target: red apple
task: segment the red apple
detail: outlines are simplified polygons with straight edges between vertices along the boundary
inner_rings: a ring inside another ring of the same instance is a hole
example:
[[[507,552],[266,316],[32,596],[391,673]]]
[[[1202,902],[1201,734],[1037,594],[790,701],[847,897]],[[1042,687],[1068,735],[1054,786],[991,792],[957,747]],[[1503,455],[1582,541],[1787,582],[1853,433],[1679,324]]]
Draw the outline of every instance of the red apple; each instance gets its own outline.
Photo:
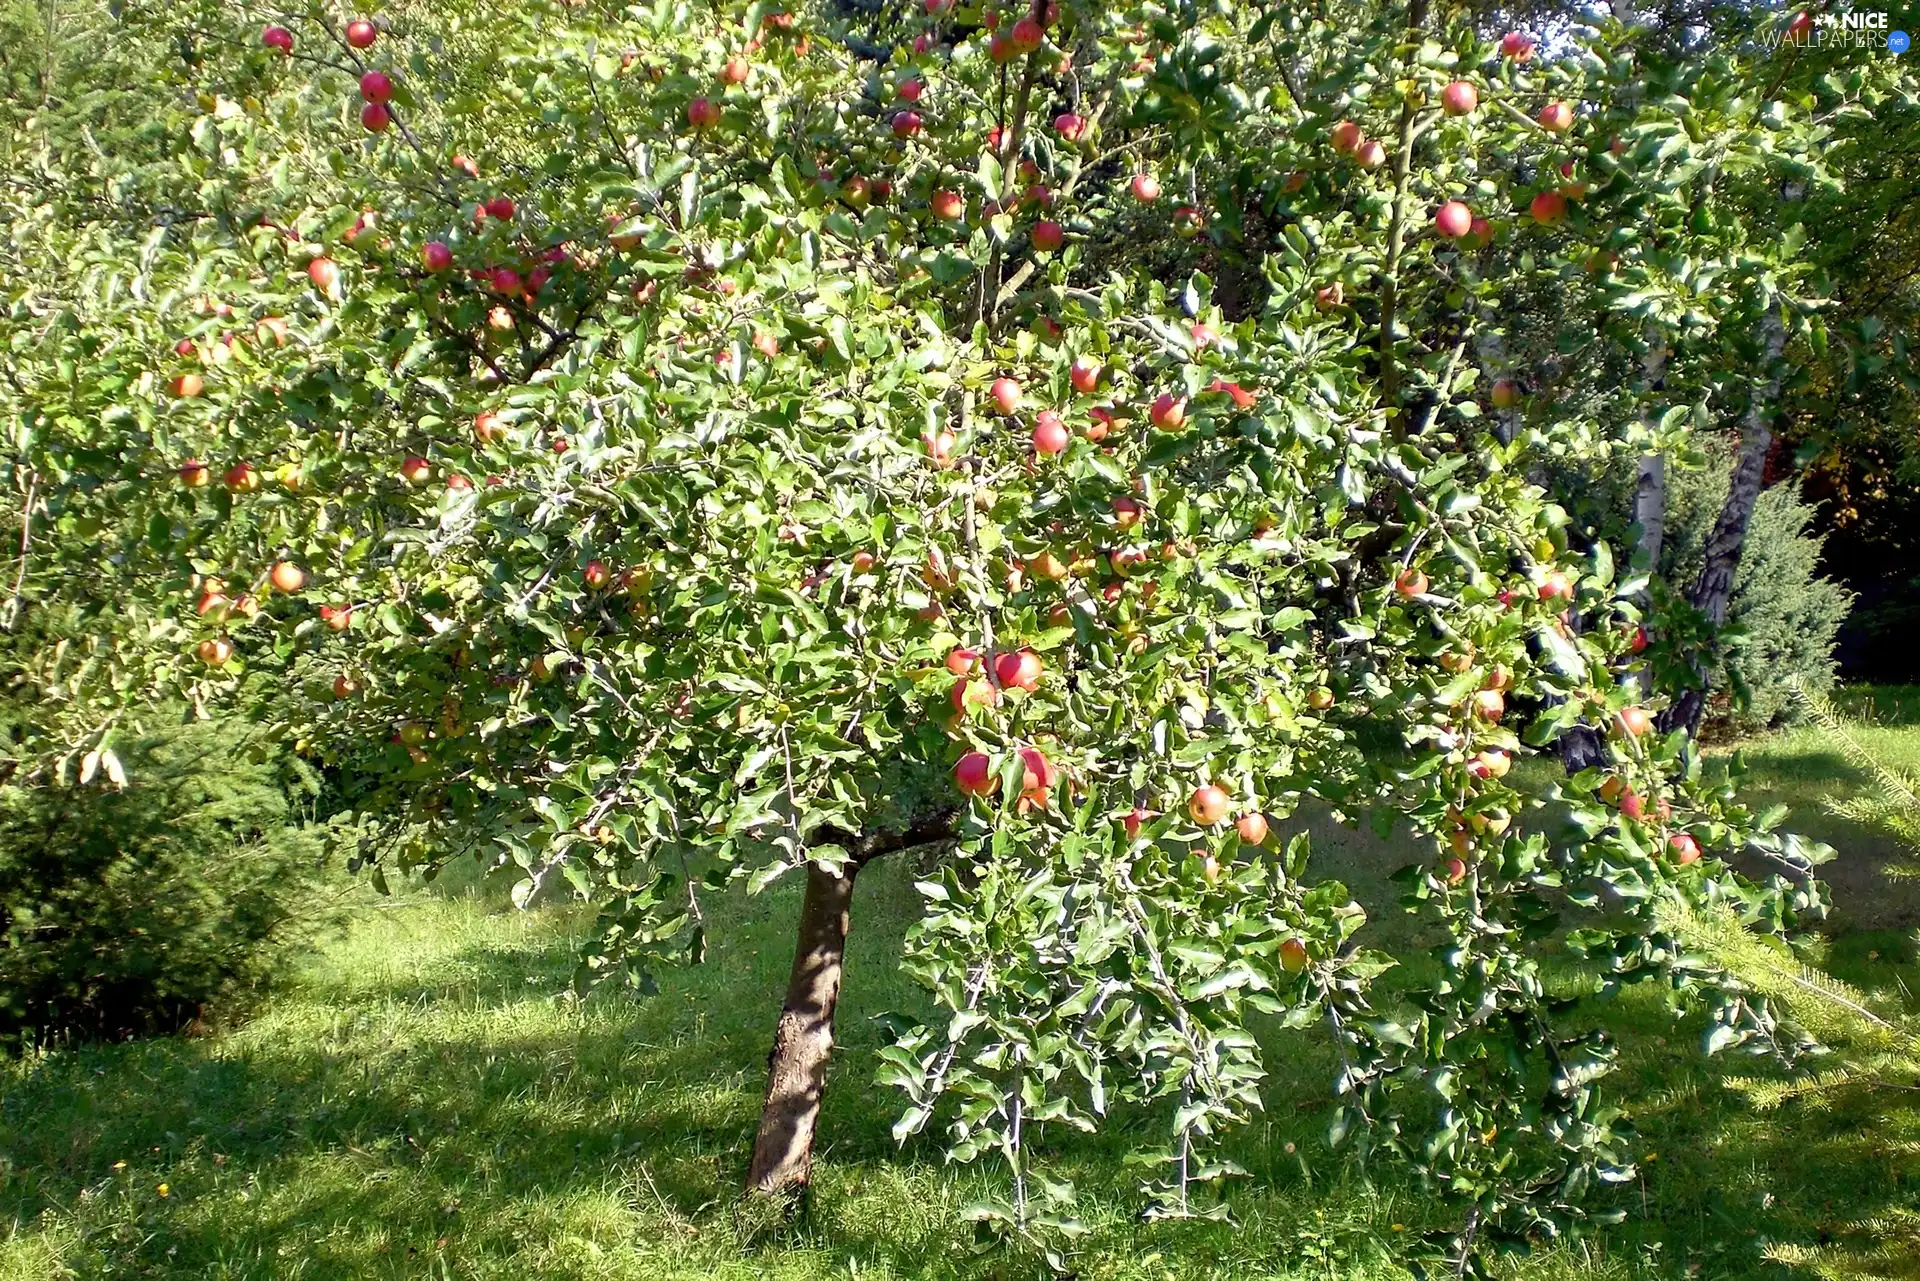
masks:
[[[352,617],[352,607],[345,605],[322,605],[318,611],[321,619],[330,630],[345,631],[351,627]]]
[[[855,573],[863,574],[868,572],[878,563],[873,552],[864,549],[854,553],[850,560],[850,566]]]
[[[1031,434],[1031,443],[1035,453],[1044,456],[1058,455],[1066,450],[1071,441],[1071,434],[1057,413],[1047,409],[1037,415]]]
[[[1811,28],[1813,22],[1812,15],[1807,11],[1802,10],[1796,13],[1788,23],[1787,30],[1789,37],[1797,39],[1804,36]]]
[[[1081,141],[1087,136],[1089,129],[1089,121],[1084,117],[1072,112],[1063,112],[1056,116],[1052,122],[1054,128],[1065,141],[1076,143]]]
[[[1573,110],[1570,104],[1563,100],[1554,100],[1542,107],[1537,117],[1538,124],[1548,132],[1563,133],[1571,128],[1573,121]]]
[[[1473,84],[1463,81],[1455,81],[1450,83],[1443,89],[1441,97],[1443,109],[1448,115],[1461,116],[1470,114],[1477,108],[1478,100],[1477,88]]]
[[[451,268],[453,260],[452,250],[443,242],[436,240],[427,243],[422,250],[422,261],[427,270],[434,272],[442,272]]]
[[[1410,567],[1402,571],[1396,578],[1394,585],[1396,591],[1403,599],[1410,599],[1426,594],[1429,586],[1428,577],[1419,569]]]
[[[1486,779],[1504,778],[1511,768],[1511,755],[1503,750],[1489,749],[1479,752],[1469,763],[1469,771],[1474,777]]]
[[[1183,205],[1176,208],[1173,215],[1173,220],[1176,232],[1180,237],[1189,239],[1197,237],[1205,225],[1204,213],[1192,205]]]
[[[953,771],[954,781],[961,791],[971,796],[986,796],[992,793],[995,785],[988,756],[976,750],[963,755],[956,764]]]
[[[1652,726],[1652,719],[1642,707],[1634,705],[1622,709],[1617,718],[1621,727],[1632,737],[1644,736]]]
[[[1572,585],[1565,575],[1555,571],[1544,576],[1537,589],[1537,596],[1543,601],[1549,601],[1560,598],[1572,599],[1574,594]]]
[[[277,25],[267,25],[262,32],[262,42],[264,46],[278,51],[284,55],[292,53],[294,46],[294,37],[287,28]]]
[[[486,201],[483,207],[487,215],[497,220],[505,221],[513,218],[516,211],[516,204],[510,197],[503,195],[498,195]]]
[[[1650,641],[1650,636],[1647,628],[1643,625],[1634,628],[1629,643],[1630,652],[1637,653],[1643,652],[1647,648]]]
[[[1186,424],[1187,400],[1183,397],[1177,399],[1171,392],[1160,394],[1152,404],[1149,414],[1150,421],[1154,427],[1164,431],[1175,432],[1182,430]]]
[[[1697,840],[1689,833],[1676,833],[1669,838],[1669,845],[1677,862],[1683,865],[1694,863],[1702,857],[1702,852]]]
[[[582,581],[588,589],[598,590],[607,586],[612,577],[609,567],[600,559],[592,559],[587,562],[582,572]]]
[[[1139,806],[1135,806],[1122,820],[1123,827],[1129,841],[1137,839],[1144,823],[1152,817],[1151,812]]]
[[[1315,300],[1316,308],[1322,311],[1329,311],[1341,305],[1344,300],[1344,291],[1341,283],[1337,281],[1317,290]]]
[[[374,23],[365,19],[356,19],[346,24],[345,35],[348,44],[355,49],[365,49],[374,44],[378,33]]]
[[[963,647],[954,647],[946,657],[945,664],[947,670],[957,676],[964,676],[973,670],[979,661],[979,651]]]
[[[1141,173],[1135,175],[1131,182],[1131,191],[1135,199],[1142,203],[1151,203],[1157,201],[1161,193],[1161,186],[1157,179],[1149,174]]]
[[[1457,884],[1466,878],[1468,870],[1467,864],[1460,858],[1452,857],[1445,862],[1445,869],[1447,880],[1451,883]]]
[[[1558,222],[1565,217],[1567,210],[1567,199],[1557,191],[1540,192],[1533,198],[1530,205],[1530,214],[1537,224],[1550,225]]]
[[[1069,371],[1070,383],[1076,392],[1082,394],[1093,394],[1097,389],[1102,369],[1101,364],[1089,357],[1080,357],[1073,362]]]
[[[1350,120],[1343,120],[1335,125],[1332,130],[1332,145],[1338,153],[1351,153],[1357,151],[1364,139],[1364,133],[1358,124]]]
[[[404,459],[400,471],[403,479],[414,485],[421,485],[427,482],[431,474],[431,466],[426,458],[418,456],[409,456]]]
[[[1509,409],[1518,405],[1521,397],[1518,385],[1513,379],[1501,378],[1494,381],[1491,390],[1491,402],[1496,409]]]
[[[232,658],[234,649],[232,642],[224,636],[203,640],[197,648],[197,653],[202,662],[211,667],[222,667]]]
[[[207,486],[210,482],[210,470],[205,463],[196,458],[189,458],[178,467],[178,474],[182,483],[188,488],[199,488]]]
[[[922,127],[922,118],[916,111],[904,110],[894,114],[891,121],[891,131],[896,138],[907,139],[917,136]]]
[[[303,588],[307,581],[306,572],[299,566],[289,561],[278,561],[271,567],[269,578],[272,587],[284,594],[295,594]]]
[[[1437,232],[1447,239],[1458,239],[1467,235],[1471,229],[1473,216],[1469,207],[1461,201],[1447,201],[1440,206],[1436,212],[1434,221]]]
[[[982,679],[963,678],[953,686],[950,696],[955,712],[964,716],[970,707],[996,707],[1000,700],[999,690],[992,683]]]
[[[249,493],[258,491],[263,484],[259,471],[250,463],[242,462],[233,466],[224,474],[223,483],[230,491],[238,493]]]
[[[1042,220],[1035,224],[1030,234],[1031,243],[1036,250],[1042,252],[1054,252],[1059,250],[1064,242],[1064,228],[1058,221]]]
[[[1306,701],[1309,708],[1316,711],[1324,711],[1329,709],[1334,705],[1335,695],[1329,687],[1319,686],[1309,692]]]
[[[447,477],[446,487],[449,491],[460,492],[470,491],[473,487],[471,480],[461,473],[453,473]]]
[[[1193,821],[1204,826],[1216,824],[1225,818],[1231,806],[1231,798],[1223,789],[1215,785],[1207,784],[1195,789],[1189,798],[1188,811]]]
[[[379,70],[370,70],[361,76],[359,83],[360,95],[367,101],[373,103],[387,103],[392,99],[393,85],[389,76]]]
[[[1013,24],[1009,37],[1013,51],[1017,53],[1030,53],[1039,48],[1045,38],[1041,25],[1030,17],[1021,19]]]
[[[1486,720],[1496,722],[1501,719],[1505,709],[1504,696],[1500,690],[1483,689],[1475,692],[1472,698],[1472,709],[1475,715]]]
[[[1379,168],[1386,161],[1387,155],[1384,145],[1379,140],[1369,139],[1360,144],[1354,151],[1355,159],[1363,169],[1371,170]]]
[[[1530,60],[1533,54],[1534,46],[1532,39],[1524,34],[1517,31],[1505,33],[1500,43],[1499,49],[1501,56],[1517,62],[1525,62]]]
[[[1057,780],[1057,770],[1039,748],[1027,747],[1019,750],[1025,768],[1023,782],[1023,790],[1030,791],[1043,790],[1051,787]]]
[[[925,89],[924,82],[917,78],[909,77],[898,84],[896,88],[896,95],[903,100],[916,103],[923,97]]]
[[[746,58],[736,55],[727,60],[721,69],[720,78],[724,83],[736,85],[745,84],[751,75],[751,65]]]
[[[1031,692],[1036,690],[1044,670],[1042,661],[1035,652],[1026,647],[1015,651],[1004,651],[996,655],[994,666],[995,675],[1001,687]]]
[[[1115,524],[1122,529],[1130,529],[1139,524],[1143,517],[1144,508],[1137,500],[1126,496],[1113,498],[1112,505]]]
[[[721,111],[718,105],[704,97],[697,97],[690,102],[686,110],[686,115],[689,125],[696,130],[705,130],[719,123]]]
[[[1619,808],[1624,815],[1635,820],[1643,817],[1645,807],[1643,799],[1638,793],[1630,789],[1626,789],[1622,792],[1619,803]]]
[[[332,296],[337,293],[340,276],[339,268],[331,259],[324,257],[316,257],[307,266],[306,273],[311,283],[324,294]]]
[[[937,218],[948,221],[960,220],[965,214],[965,200],[956,192],[944,189],[935,192],[930,201],[931,210]]]
[[[177,398],[190,399],[201,397],[204,389],[204,381],[200,374],[194,373],[183,373],[170,380],[169,387],[171,394]]]
[[[1019,384],[1010,377],[1003,376],[993,380],[988,392],[1000,414],[1010,416],[1018,410],[1022,401],[1022,392]]]
[[[1236,823],[1236,829],[1240,839],[1245,844],[1259,846],[1264,844],[1269,834],[1269,825],[1263,814],[1254,812],[1242,816]]]
[[[506,426],[501,416],[496,411],[483,411],[474,418],[474,433],[477,439],[483,443],[492,443],[504,437]]]
[[[1298,938],[1289,938],[1282,943],[1279,950],[1279,958],[1282,969],[1287,973],[1294,974],[1302,972],[1309,964],[1309,953],[1304,941]]]
[[[367,131],[377,133],[385,131],[391,123],[392,117],[390,109],[384,103],[369,102],[363,108],[360,114],[361,123]]]

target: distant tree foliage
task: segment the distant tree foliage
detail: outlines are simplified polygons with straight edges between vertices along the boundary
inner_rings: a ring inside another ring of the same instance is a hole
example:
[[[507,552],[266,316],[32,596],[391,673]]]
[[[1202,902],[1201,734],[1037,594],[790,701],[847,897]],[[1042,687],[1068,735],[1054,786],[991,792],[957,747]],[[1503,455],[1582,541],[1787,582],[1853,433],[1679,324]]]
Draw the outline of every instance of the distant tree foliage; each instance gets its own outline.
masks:
[[[1834,641],[1852,603],[1853,593],[1819,572],[1824,537],[1810,531],[1818,513],[1801,498],[1796,485],[1783,483],[1767,489],[1758,500],[1735,585],[1729,621],[1745,633],[1728,658],[1730,681],[1715,673],[1712,688],[1725,692],[1709,710],[1716,729],[1744,732],[1797,720],[1802,713],[1793,693],[1796,683],[1819,694],[1832,689],[1835,679]],[[1675,473],[1670,493],[1669,522],[1663,569],[1668,581],[1687,581],[1696,571],[1703,541],[1725,497],[1728,469],[1718,457],[1707,469]]]
[[[126,759],[98,769],[90,783],[0,787],[0,1048],[64,1037],[107,1038],[178,1031],[196,1020],[237,1014],[285,961],[286,950],[315,926],[312,890],[325,848],[317,829],[297,825],[297,801],[316,792],[317,778],[286,756],[253,756],[231,725],[197,724],[122,749]],[[108,768],[128,779],[125,788],[113,787]]]

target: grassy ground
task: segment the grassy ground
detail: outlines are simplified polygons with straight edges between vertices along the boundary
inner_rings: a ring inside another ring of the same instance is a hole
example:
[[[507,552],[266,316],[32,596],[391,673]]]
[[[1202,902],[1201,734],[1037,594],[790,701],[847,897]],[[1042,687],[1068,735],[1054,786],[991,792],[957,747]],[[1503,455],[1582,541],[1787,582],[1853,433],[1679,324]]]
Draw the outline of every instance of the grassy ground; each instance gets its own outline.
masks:
[[[764,1055],[791,950],[792,890],[725,903],[707,966],[666,975],[657,998],[563,998],[580,917],[566,908],[514,914],[478,897],[412,896],[361,912],[252,1023],[215,1037],[71,1050],[0,1068],[0,1281],[64,1277],[309,1278],[1015,1278],[1042,1274],[1032,1258],[975,1251],[955,1212],[989,1189],[979,1173],[947,1167],[929,1142],[897,1150],[888,1133],[899,1100],[871,1082],[878,1012],[921,1008],[895,964],[902,932],[918,912],[909,867],[880,864],[862,880],[812,1215],[782,1236],[743,1244],[732,1210],[763,1082]],[[1920,1114],[1803,1110],[1756,1116],[1719,1078],[1752,1065],[1701,1060],[1691,1028],[1675,1027],[1648,992],[1627,997],[1618,1097],[1630,1100],[1645,1139],[1641,1178],[1623,1194],[1629,1222],[1596,1238],[1509,1265],[1528,1281],[1783,1276],[1760,1259],[1768,1240],[1807,1241],[1889,1205],[1920,1206],[1916,1173],[1898,1145],[1920,1140]],[[1273,1038],[1268,1108],[1232,1153],[1254,1176],[1232,1195],[1237,1224],[1141,1224],[1113,1141],[1062,1139],[1052,1156],[1081,1189],[1092,1232],[1080,1261],[1083,1277],[1113,1280],[1395,1277],[1391,1245],[1430,1223],[1431,1204],[1383,1171],[1371,1182],[1322,1143],[1332,1058],[1316,1037]],[[1789,735],[1757,750],[1755,785],[1806,805],[1845,776],[1812,735]],[[1320,833],[1324,861],[1406,936],[1381,879],[1407,852],[1331,828]],[[1900,935],[1884,932],[1838,943],[1835,960],[1848,978],[1883,988],[1919,979]],[[1881,710],[1887,746],[1920,759],[1920,696]],[[1851,847],[1860,835],[1824,819],[1826,837]]]

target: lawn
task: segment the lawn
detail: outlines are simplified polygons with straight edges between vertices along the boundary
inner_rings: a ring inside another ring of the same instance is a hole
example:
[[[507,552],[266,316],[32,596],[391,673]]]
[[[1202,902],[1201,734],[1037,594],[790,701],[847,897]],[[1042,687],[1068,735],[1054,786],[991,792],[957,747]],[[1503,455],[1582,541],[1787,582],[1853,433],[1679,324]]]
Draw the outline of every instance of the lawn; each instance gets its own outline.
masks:
[[[659,995],[642,1001],[607,992],[582,1003],[564,995],[582,915],[563,906],[519,914],[485,894],[417,891],[359,908],[252,1022],[217,1035],[62,1051],[0,1068],[0,1281],[66,1277],[289,1278],[1012,1278],[1044,1275],[1034,1257],[976,1250],[957,1210],[990,1190],[986,1173],[947,1166],[930,1140],[897,1149],[889,1133],[899,1100],[872,1082],[879,1012],[922,1008],[895,964],[903,931],[918,913],[911,868],[896,861],[863,876],[811,1215],[787,1231],[746,1241],[733,1214],[789,954],[795,891],[733,896],[717,909],[708,964],[664,975]],[[1797,1109],[1759,1116],[1720,1080],[1754,1064],[1703,1060],[1650,993],[1627,995],[1624,1068],[1612,1090],[1631,1103],[1645,1142],[1639,1181],[1623,1191],[1624,1226],[1506,1265],[1516,1279],[1783,1277],[1761,1254],[1768,1241],[1805,1242],[1890,1206],[1920,1207],[1920,1171],[1902,1146],[1920,1140],[1920,1113]],[[1361,1171],[1323,1143],[1332,1056],[1316,1037],[1272,1036],[1266,1114],[1238,1138],[1233,1154],[1253,1175],[1232,1192],[1233,1224],[1139,1222],[1116,1142],[1060,1136],[1052,1156],[1079,1186],[1091,1231],[1077,1260],[1081,1277],[1117,1280],[1392,1277],[1391,1244],[1433,1222],[1434,1206],[1389,1170]],[[1816,807],[1820,796],[1858,780],[1811,731],[1758,744],[1752,789],[1796,802],[1806,827],[1877,860],[1889,852]],[[1842,865],[1841,914],[1876,930],[1838,940],[1834,961],[1850,980],[1884,988],[1917,980],[1900,925],[1913,906]],[[1389,929],[1408,931],[1382,879],[1408,851],[1321,824],[1316,834],[1325,870],[1345,877]],[[1920,691],[1881,692],[1868,740],[1892,757],[1920,763]]]

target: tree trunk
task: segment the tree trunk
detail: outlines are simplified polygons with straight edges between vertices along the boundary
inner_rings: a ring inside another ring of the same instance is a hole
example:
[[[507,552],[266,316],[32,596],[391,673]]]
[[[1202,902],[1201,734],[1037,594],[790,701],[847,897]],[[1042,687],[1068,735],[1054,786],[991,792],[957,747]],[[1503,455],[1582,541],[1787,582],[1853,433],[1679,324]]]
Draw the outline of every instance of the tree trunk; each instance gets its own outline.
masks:
[[[1632,519],[1639,528],[1638,550],[1644,560],[1649,581],[1659,574],[1664,542],[1664,529],[1667,494],[1664,454],[1656,450],[1642,456],[1638,462],[1635,489],[1632,502]],[[1648,398],[1642,421],[1650,432],[1656,427],[1659,419],[1653,398],[1663,389],[1668,349],[1663,339],[1649,328],[1649,346],[1643,358],[1645,393]],[[1638,675],[1643,698],[1653,693],[1653,675],[1651,665],[1645,665]],[[1650,591],[1639,595],[1643,607],[1651,600]]]
[[[864,863],[886,854],[953,838],[956,811],[949,808],[919,815],[902,830],[875,829],[858,835],[831,827],[819,828],[813,839],[845,848],[850,856],[836,873],[809,861],[788,989],[768,1059],[769,1075],[747,1181],[748,1194],[802,1198],[810,1183],[812,1153],[833,1042],[833,1025],[841,984],[855,878]]]
[[[1762,380],[1755,388],[1744,419],[1741,444],[1735,460],[1728,495],[1706,543],[1703,565],[1688,598],[1716,629],[1725,622],[1749,522],[1762,487],[1766,463],[1774,439],[1768,422],[1783,379],[1777,366],[1785,346],[1785,332],[1777,301],[1768,311],[1762,323]],[[1661,717],[1663,730],[1681,727],[1696,733],[1708,694],[1708,673],[1704,663],[1695,661],[1699,687],[1685,691]]]
[[[849,862],[836,872],[809,862],[795,954],[786,995],[769,1058],[769,1079],[748,1177],[749,1192],[774,1195],[803,1195],[810,1181],[812,1150],[833,1042],[833,1022],[840,990],[857,862]]]

